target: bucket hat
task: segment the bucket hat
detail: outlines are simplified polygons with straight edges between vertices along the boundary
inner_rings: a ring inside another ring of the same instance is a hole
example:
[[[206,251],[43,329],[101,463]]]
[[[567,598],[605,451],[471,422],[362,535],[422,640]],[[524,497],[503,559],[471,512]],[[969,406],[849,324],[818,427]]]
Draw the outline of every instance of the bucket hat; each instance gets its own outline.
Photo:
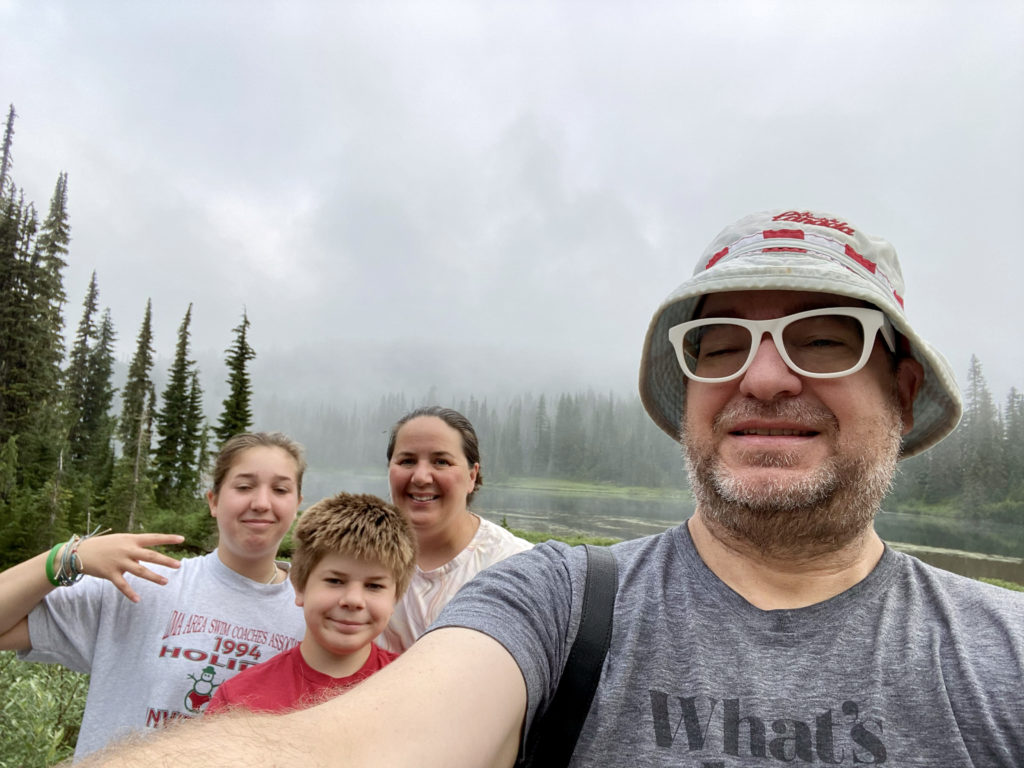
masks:
[[[703,253],[691,277],[668,296],[654,314],[645,339],[641,363],[639,387],[643,405],[657,425],[676,440],[680,439],[687,384],[667,335],[670,327],[692,319],[702,297],[712,293],[754,290],[786,290],[830,293],[868,302],[884,312],[897,332],[908,341],[911,355],[924,367],[924,379],[913,406],[914,427],[903,437],[901,459],[928,449],[956,428],[962,412],[961,396],[951,367],[946,358],[916,333],[904,312],[904,281],[894,247],[884,239],[862,232],[840,218],[825,213],[797,210],[754,213],[725,228]]]

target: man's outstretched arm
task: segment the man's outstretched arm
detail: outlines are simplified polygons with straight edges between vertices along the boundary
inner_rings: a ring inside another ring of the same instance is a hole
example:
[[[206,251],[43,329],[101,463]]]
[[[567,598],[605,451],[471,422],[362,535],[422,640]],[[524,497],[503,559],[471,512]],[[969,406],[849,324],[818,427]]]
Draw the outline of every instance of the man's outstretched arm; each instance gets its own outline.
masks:
[[[470,629],[444,628],[426,635],[396,661],[345,694],[316,707],[288,715],[256,715],[245,713],[216,715],[170,727],[165,732],[107,750],[79,765],[85,768],[100,766],[178,766],[197,759],[207,768],[297,765],[311,766],[387,766],[391,768],[477,768],[481,766],[512,766],[515,762],[526,705],[526,687],[515,660],[496,640]]]

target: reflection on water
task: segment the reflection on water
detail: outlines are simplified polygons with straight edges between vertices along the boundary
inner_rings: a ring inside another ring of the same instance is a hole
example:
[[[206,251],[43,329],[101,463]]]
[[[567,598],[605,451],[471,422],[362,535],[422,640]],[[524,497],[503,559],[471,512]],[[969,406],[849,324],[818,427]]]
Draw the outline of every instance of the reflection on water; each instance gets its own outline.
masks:
[[[661,499],[573,495],[548,491],[493,487],[485,485],[477,495],[473,508],[480,514],[496,522],[506,519],[510,527],[561,534],[579,533],[587,535],[628,539],[658,533],[683,521],[693,513],[693,503],[685,499]],[[975,522],[947,520],[925,516],[883,512],[877,519],[876,527],[883,538],[888,541],[1024,558],[1024,526],[1006,525],[981,525]],[[303,485],[307,504],[342,490],[358,493],[373,493],[388,499],[387,476],[356,476],[310,470]]]
[[[1024,558],[1024,526],[938,518],[922,515],[915,515],[883,511],[876,519],[876,528],[883,539],[890,541],[961,550],[980,553]]]
[[[491,488],[477,505],[487,517],[496,520],[507,519],[509,527],[562,534],[579,533],[596,536],[629,539],[659,533],[684,521],[693,511],[693,502],[686,500],[638,499],[598,496],[583,496],[519,489]]]

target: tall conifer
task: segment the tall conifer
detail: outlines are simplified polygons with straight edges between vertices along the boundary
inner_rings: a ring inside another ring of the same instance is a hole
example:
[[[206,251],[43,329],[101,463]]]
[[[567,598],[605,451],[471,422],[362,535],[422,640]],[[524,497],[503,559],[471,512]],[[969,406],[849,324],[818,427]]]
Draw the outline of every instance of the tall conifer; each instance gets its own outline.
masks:
[[[195,361],[189,358],[189,342],[192,305],[190,304],[179,329],[175,355],[169,374],[169,379],[161,398],[162,406],[156,415],[157,442],[153,455],[155,490],[157,502],[164,507],[175,507],[180,502],[189,499],[196,486],[197,451],[201,438],[199,433],[201,418],[196,418],[195,395],[199,388]]]
[[[10,169],[12,165],[11,151],[13,142],[14,130],[14,121],[17,115],[13,104],[10,104],[9,111],[6,120],[3,140],[0,149],[0,198],[6,193]]]
[[[123,390],[121,415],[118,424],[118,436],[122,446],[122,454],[126,456],[134,456],[140,453],[148,455],[150,446],[149,437],[153,413],[146,413],[147,400],[154,388],[151,376],[154,358],[152,323],[152,300],[147,300],[143,321],[138,334],[136,349],[129,366],[126,382]],[[138,448],[143,443],[141,452]]]
[[[1002,453],[1002,428],[999,422],[999,415],[983,375],[981,363],[976,356],[971,355],[961,431],[961,455],[965,512],[977,514],[982,503],[1004,498],[1006,490],[1006,478],[1003,472]]]
[[[552,447],[552,438],[550,418],[547,413],[545,396],[542,394],[539,399],[534,418],[534,434],[533,475],[542,477],[549,475]]]
[[[65,374],[65,384],[66,406],[69,421],[68,438],[70,449],[70,458],[73,463],[80,464],[88,454],[90,436],[87,426],[83,424],[84,413],[89,406],[90,373],[89,368],[93,348],[98,340],[98,327],[95,317],[98,307],[98,289],[96,272],[93,271],[83,304],[83,310],[69,355],[69,362]]]
[[[97,340],[91,352],[89,363],[88,401],[80,417],[89,434],[86,468],[93,478],[97,492],[101,495],[109,483],[113,459],[113,441],[116,425],[116,421],[111,412],[116,389],[113,385],[114,345],[116,337],[110,310],[106,307],[98,328]]]
[[[61,471],[60,453],[63,448],[63,421],[60,408],[61,365],[64,354],[63,329],[63,307],[65,299],[63,275],[70,236],[67,207],[67,175],[59,174],[47,217],[36,238],[36,222],[34,210],[18,201],[23,211],[17,257],[20,261],[15,288],[14,338],[10,349],[9,370],[15,370],[14,381],[7,394],[13,395],[18,420],[14,431],[19,434],[19,452],[25,478],[32,487],[39,487],[52,473]]]
[[[232,436],[249,430],[253,422],[251,402],[252,398],[252,388],[247,364],[256,357],[255,351],[248,342],[247,334],[250,323],[243,309],[242,323],[232,330],[235,336],[233,344],[226,350],[227,357],[229,393],[223,402],[223,410],[214,433],[221,444]]]

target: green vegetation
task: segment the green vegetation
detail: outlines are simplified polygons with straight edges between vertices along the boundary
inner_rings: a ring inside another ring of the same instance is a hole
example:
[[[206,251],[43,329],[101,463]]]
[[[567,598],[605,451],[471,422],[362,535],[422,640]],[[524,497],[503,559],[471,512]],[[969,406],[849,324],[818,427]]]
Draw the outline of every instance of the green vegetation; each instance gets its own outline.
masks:
[[[0,768],[44,768],[71,757],[78,734],[86,698],[88,676],[67,670],[58,665],[25,663],[18,661],[14,652],[0,652],[0,690],[4,691],[3,702],[0,706]]]
[[[115,411],[114,346],[117,337],[111,312],[100,308],[100,288],[95,271],[90,280],[76,332],[69,346],[65,343],[63,308],[66,303],[63,280],[71,237],[67,173],[59,173],[46,218],[40,223],[35,207],[11,177],[15,112],[11,106],[5,124],[0,165],[0,501],[0,570],[34,555],[71,536],[99,526],[119,531],[164,530],[183,533],[193,551],[210,548],[214,526],[202,497],[203,476],[209,462],[211,430],[203,407],[198,368],[190,353],[191,303],[181,324],[166,387],[158,400],[152,377],[154,358],[151,304],[148,300],[136,350],[121,392],[119,417]],[[248,428],[252,420],[247,364],[256,355],[246,338],[249,322],[244,312],[233,343],[226,351],[229,389],[218,431],[220,437]]]
[[[980,581],[1011,590],[1024,592],[1024,585],[1018,584],[1004,580],[989,578],[979,578]]]
[[[538,543],[553,540],[564,542],[572,546],[587,544],[599,546],[609,546],[619,541],[619,539],[572,534],[568,535],[545,532],[527,531],[515,529],[508,529],[515,535],[533,543]]]
[[[252,387],[247,364],[257,356],[247,339],[247,333],[251,324],[247,317],[247,313],[243,311],[242,321],[234,330],[235,339],[231,346],[226,350],[230,392],[223,402],[223,410],[215,432],[218,441],[222,443],[234,435],[248,431],[253,423],[253,417],[251,405]]]

